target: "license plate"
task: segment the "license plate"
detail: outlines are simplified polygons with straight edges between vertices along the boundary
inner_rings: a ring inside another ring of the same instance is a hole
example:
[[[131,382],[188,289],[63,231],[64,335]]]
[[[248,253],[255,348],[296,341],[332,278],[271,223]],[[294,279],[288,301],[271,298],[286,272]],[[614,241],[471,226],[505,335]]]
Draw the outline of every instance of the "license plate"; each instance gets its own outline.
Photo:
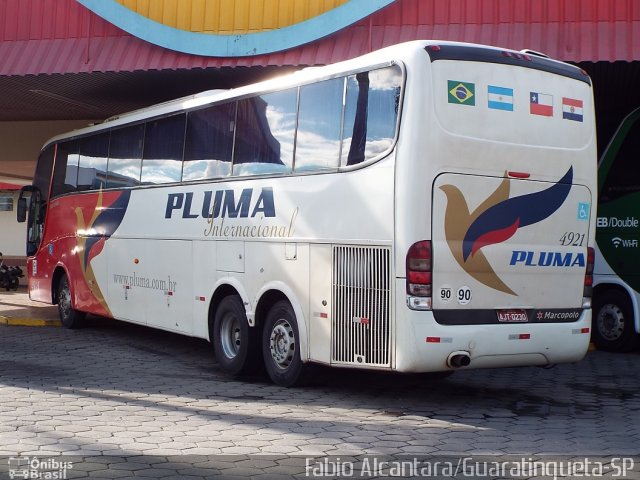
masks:
[[[525,310],[497,310],[497,318],[499,322],[504,323],[524,323],[528,322],[528,318],[527,314]]]

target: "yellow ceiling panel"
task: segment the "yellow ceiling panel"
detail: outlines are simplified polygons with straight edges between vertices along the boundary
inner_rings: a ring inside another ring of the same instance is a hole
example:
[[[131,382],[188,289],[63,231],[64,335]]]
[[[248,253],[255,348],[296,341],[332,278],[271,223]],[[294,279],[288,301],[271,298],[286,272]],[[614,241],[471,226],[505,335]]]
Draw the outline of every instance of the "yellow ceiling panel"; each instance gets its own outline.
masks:
[[[344,4],[350,0],[114,0],[119,4],[141,15],[161,24],[182,30],[201,33],[242,34],[276,29],[293,25],[318,16]]]

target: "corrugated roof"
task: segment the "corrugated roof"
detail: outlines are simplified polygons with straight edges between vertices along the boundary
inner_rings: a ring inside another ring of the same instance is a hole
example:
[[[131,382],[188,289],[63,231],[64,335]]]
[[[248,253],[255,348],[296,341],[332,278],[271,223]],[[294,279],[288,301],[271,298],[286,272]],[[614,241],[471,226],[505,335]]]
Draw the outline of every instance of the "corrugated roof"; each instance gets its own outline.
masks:
[[[179,69],[325,64],[353,57],[368,51],[402,41],[423,38],[477,42],[517,49],[528,48],[544,52],[555,58],[567,61],[607,61],[640,59],[640,3],[636,0],[479,0],[397,0],[384,10],[337,33],[307,45],[274,54],[240,58],[216,58],[182,54],[153,45],[125,33],[90,12],[73,0],[0,0],[0,75],[13,75]]]

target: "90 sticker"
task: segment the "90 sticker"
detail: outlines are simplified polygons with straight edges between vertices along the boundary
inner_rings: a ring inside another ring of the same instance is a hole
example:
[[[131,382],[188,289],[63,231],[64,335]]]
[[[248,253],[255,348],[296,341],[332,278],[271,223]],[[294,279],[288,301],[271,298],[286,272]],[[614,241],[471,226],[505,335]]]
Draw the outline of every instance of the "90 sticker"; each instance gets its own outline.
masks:
[[[469,303],[471,301],[472,297],[472,292],[470,287],[466,286],[461,286],[457,291],[456,296],[457,300],[460,305],[465,305]]]
[[[439,298],[442,303],[449,303],[453,296],[453,289],[449,286],[447,285],[440,287]]]

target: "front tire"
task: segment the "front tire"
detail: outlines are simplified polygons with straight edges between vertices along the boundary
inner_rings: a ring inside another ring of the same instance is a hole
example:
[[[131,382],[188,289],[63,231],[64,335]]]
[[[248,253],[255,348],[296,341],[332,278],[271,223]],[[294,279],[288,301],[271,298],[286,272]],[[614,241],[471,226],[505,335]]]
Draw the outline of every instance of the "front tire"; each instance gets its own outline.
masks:
[[[240,297],[235,294],[222,299],[216,311],[213,327],[213,336],[212,341],[216,360],[222,370],[227,374],[234,375],[245,373],[257,368],[258,364],[259,342],[255,329],[250,328],[243,303]]]
[[[58,307],[59,317],[63,326],[69,329],[75,329],[80,327],[86,316],[86,313],[74,309],[72,305],[72,297],[69,284],[68,277],[64,274],[60,279],[58,286]]]
[[[309,367],[301,361],[299,335],[295,314],[288,301],[279,301],[273,305],[267,316],[263,332],[263,357],[267,373],[274,383],[281,386],[288,387],[301,383]]]
[[[593,341],[597,347],[602,350],[616,352],[627,352],[633,349],[638,343],[638,337],[634,329],[634,316],[631,301],[625,293],[615,290],[610,290],[594,296],[593,321]]]

